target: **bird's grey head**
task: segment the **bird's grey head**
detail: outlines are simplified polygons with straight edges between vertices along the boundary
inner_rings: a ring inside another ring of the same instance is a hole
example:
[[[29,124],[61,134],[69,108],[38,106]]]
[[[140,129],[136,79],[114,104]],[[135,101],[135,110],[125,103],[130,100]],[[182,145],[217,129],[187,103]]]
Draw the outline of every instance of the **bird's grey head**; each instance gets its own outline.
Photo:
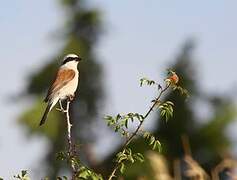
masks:
[[[81,61],[81,57],[77,56],[79,55],[73,54],[70,54],[66,55],[63,59],[62,65],[63,64],[65,64],[72,61],[78,62]]]

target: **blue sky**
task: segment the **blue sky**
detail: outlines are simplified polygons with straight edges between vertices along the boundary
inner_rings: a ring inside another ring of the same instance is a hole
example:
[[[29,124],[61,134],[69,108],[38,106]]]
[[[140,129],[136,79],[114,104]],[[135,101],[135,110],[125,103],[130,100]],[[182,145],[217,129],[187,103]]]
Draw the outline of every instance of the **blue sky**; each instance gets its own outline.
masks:
[[[96,50],[99,61],[103,64],[105,71],[105,84],[107,88],[107,95],[110,100],[110,105],[104,109],[105,113],[135,111],[143,111],[147,104],[147,98],[140,95],[145,93],[149,97],[153,96],[152,90],[138,88],[138,79],[145,75],[162,81],[163,71],[168,63],[172,61],[173,57],[179,53],[179,48],[187,38],[193,37],[198,44],[194,54],[195,62],[198,68],[200,84],[206,92],[224,93],[228,91],[235,92],[237,81],[236,61],[237,55],[237,20],[237,1],[207,1],[203,0],[197,1],[181,0],[177,1],[145,0],[116,1],[106,0],[91,0],[90,6],[100,8],[103,18],[105,31],[100,41],[97,45]],[[54,1],[42,0],[40,1],[3,1],[0,8],[0,20],[1,24],[0,43],[1,61],[0,72],[1,82],[7,85],[0,88],[0,106],[1,110],[0,131],[0,176],[7,178],[23,169],[34,168],[44,154],[43,149],[47,148],[47,143],[44,139],[37,137],[26,140],[24,130],[15,123],[17,115],[32,101],[26,101],[19,103],[9,103],[8,97],[21,91],[25,84],[28,75],[40,67],[57,52],[61,45],[61,41],[54,36],[63,25],[64,17],[64,10]],[[121,84],[125,84],[127,88],[121,88]],[[124,103],[125,100],[133,103]],[[233,132],[232,137],[236,137]]]

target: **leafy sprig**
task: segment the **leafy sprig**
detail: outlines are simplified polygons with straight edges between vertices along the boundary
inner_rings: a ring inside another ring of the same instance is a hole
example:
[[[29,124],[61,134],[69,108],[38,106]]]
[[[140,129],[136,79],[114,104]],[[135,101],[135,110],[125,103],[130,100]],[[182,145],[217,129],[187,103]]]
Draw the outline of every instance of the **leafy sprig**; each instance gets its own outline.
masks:
[[[140,153],[133,153],[131,149],[129,148],[127,148],[117,154],[116,157],[116,161],[119,165],[120,163],[120,172],[123,173],[124,173],[125,167],[125,162],[135,163],[136,161],[143,162],[144,160],[144,156]]]
[[[141,78],[140,81],[140,86],[143,87],[141,86],[146,85],[151,86],[156,84],[156,82],[154,80],[150,80],[150,79],[143,77],[145,78]]]
[[[132,155],[131,149],[128,150],[128,146],[141,130],[141,128],[145,120],[155,108],[158,108],[162,117],[164,117],[166,121],[173,116],[173,108],[174,104],[170,101],[161,102],[161,96],[169,89],[174,90],[178,90],[184,94],[187,92],[184,89],[177,85],[179,78],[177,74],[173,71],[169,70],[168,76],[164,81],[165,83],[164,87],[159,84],[153,80],[149,80],[148,78],[144,78],[140,79],[140,86],[147,85],[149,86],[156,85],[158,86],[158,90],[159,92],[156,98],[151,102],[153,103],[145,115],[142,115],[138,113],[129,113],[126,115],[122,115],[118,114],[116,117],[108,116],[105,118],[107,122],[108,126],[112,126],[115,132],[119,132],[123,135],[126,136],[126,140],[123,146],[121,151],[117,155],[116,164],[111,173],[108,179],[111,180],[115,175],[116,171],[120,168],[121,173],[125,168],[125,162],[129,162],[133,163],[133,159],[131,159]],[[149,145],[151,145],[153,150],[158,149],[160,152],[161,148],[161,143],[154,136],[147,132],[142,135],[148,142]],[[132,134],[127,131],[129,121],[133,122],[135,117],[139,122],[138,126]]]
[[[30,180],[30,178],[28,174],[28,171],[26,170],[22,170],[20,174],[14,176],[14,178],[18,179],[19,180]]]
[[[159,150],[157,151],[161,152],[161,145],[160,141],[155,138],[150,132],[144,132],[143,136],[145,140],[147,140],[148,143],[151,147],[152,145],[152,150]]]
[[[174,103],[170,101],[167,101],[163,103],[160,103],[158,107],[160,110],[160,115],[165,118],[166,122],[167,121],[172,117],[173,117],[173,109]]]
[[[129,136],[129,132],[127,130],[129,126],[129,122],[132,123],[135,121],[142,122],[144,118],[143,115],[136,113],[129,113],[124,115],[118,114],[117,115],[113,117],[114,116],[107,116],[104,118],[107,122],[107,125],[111,127],[115,132],[119,132],[122,136],[126,136],[127,138]]]
[[[59,160],[66,161],[74,166],[76,170],[76,172],[73,178],[77,180],[77,179],[86,180],[90,179],[91,180],[103,180],[103,177],[99,174],[96,173],[92,170],[85,166],[81,164],[80,160],[74,156],[75,157],[70,157],[68,153],[63,151],[60,152],[56,154],[58,155],[56,156],[57,160]],[[58,180],[67,180],[67,177],[65,176],[61,177],[58,177]]]

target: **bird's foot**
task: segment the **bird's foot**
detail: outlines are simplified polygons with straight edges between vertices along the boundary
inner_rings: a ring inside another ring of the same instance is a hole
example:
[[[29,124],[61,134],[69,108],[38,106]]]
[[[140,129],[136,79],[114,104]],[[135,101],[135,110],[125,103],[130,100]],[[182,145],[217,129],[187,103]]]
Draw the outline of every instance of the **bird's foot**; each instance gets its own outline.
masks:
[[[61,98],[59,101],[60,108],[57,108],[55,109],[61,112],[66,113],[68,111],[64,109],[62,103]]]
[[[67,98],[69,101],[73,101],[73,100],[75,96],[74,94],[72,95],[68,95]]]
[[[68,111],[62,108],[56,108],[57,111],[65,113]]]

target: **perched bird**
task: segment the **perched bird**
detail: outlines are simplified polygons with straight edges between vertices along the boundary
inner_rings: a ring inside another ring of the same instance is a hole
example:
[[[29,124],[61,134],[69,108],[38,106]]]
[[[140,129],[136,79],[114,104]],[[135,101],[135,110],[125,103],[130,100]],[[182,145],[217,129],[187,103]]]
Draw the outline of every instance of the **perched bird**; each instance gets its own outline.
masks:
[[[79,77],[79,72],[77,68],[78,63],[82,60],[81,59],[78,55],[74,54],[69,54],[64,57],[64,58],[62,63],[51,86],[48,91],[46,98],[43,100],[48,104],[41,120],[39,125],[40,125],[44,124],[47,118],[48,114],[56,104],[59,100],[60,106],[62,108],[61,100],[64,100],[68,98],[73,98],[78,85]]]

